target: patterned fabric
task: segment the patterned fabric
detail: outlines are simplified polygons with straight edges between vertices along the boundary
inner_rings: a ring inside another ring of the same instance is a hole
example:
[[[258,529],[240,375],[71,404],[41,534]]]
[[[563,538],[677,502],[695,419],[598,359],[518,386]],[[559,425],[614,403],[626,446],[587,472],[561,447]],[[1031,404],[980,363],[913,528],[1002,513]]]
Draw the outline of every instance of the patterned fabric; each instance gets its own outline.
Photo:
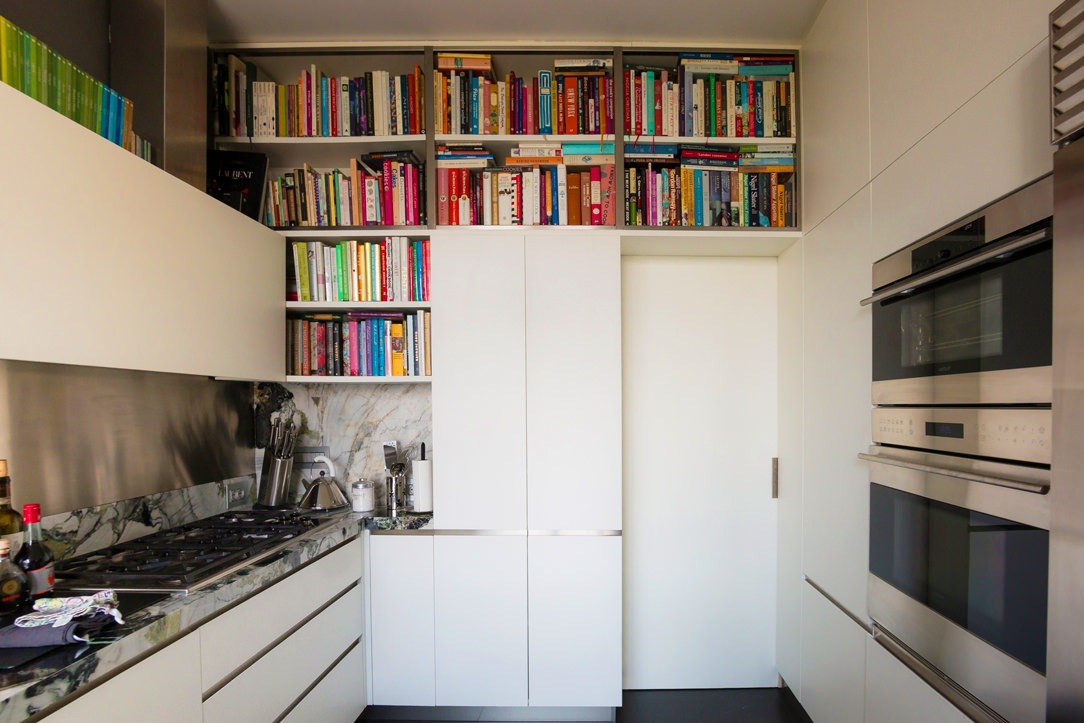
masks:
[[[123,624],[123,619],[117,607],[118,598],[115,591],[106,589],[89,596],[41,598],[35,601],[33,605],[35,611],[19,617],[13,622],[15,626],[26,628],[47,626],[63,627],[75,619],[100,613],[108,614],[119,624]]]

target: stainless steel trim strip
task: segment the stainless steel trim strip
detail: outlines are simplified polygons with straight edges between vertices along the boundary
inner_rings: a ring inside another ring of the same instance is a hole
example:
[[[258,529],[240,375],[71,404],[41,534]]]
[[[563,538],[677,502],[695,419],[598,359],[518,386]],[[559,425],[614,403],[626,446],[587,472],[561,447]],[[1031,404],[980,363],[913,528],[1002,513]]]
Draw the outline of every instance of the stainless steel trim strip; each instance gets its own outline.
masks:
[[[622,530],[528,530],[528,536],[622,536]]]
[[[870,482],[951,505],[995,516],[1042,529],[1050,529],[1050,496],[1038,494],[962,479],[954,475],[923,471],[873,461],[870,468]]]
[[[1016,462],[1049,465],[1051,458],[1051,431],[1052,411],[1047,408],[1017,408],[875,407],[871,413],[873,442],[953,454],[967,454]]]
[[[983,723],[1007,723],[1007,721],[960,686],[937,670],[878,625],[874,624],[872,631],[872,638],[887,651],[971,719]]]
[[[911,405],[1010,404],[1050,404],[1052,400],[1052,366],[1007,369],[968,373],[898,379],[879,380],[872,383],[872,404],[877,405]]]
[[[976,254],[936,268],[928,272],[919,274],[885,288],[862,300],[860,304],[864,306],[916,289],[986,262],[1000,255],[1023,249],[1051,238],[1050,230],[1044,229],[1010,241],[993,245]]]
[[[896,457],[889,454],[875,454],[859,453],[858,458],[871,462],[901,467],[924,473],[942,475],[968,481],[994,485],[1039,494],[1045,494],[1049,489],[1049,480],[1045,483],[1035,482],[1029,480],[1015,479],[978,474],[959,470],[938,467],[928,464],[916,462],[900,457]]]
[[[371,535],[409,535],[432,536],[622,536],[622,530],[474,530],[452,529],[437,529],[426,528],[411,530],[370,530]]]
[[[869,613],[875,624],[890,632],[916,654],[999,715],[1014,723],[1045,723],[1046,679],[1039,673],[922,604],[912,599],[871,573],[868,578]]]
[[[867,633],[872,634],[873,630],[871,623],[858,617],[823,588],[807,576],[803,576],[804,581],[836,607],[854,622],[864,629]]]

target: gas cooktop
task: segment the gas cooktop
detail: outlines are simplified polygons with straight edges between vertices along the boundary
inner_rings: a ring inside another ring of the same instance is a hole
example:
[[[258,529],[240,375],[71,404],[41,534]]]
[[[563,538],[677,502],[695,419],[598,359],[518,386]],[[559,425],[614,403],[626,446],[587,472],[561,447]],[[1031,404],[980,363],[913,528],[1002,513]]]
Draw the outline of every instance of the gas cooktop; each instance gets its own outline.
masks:
[[[305,516],[295,511],[248,510],[229,512],[58,562],[56,566],[57,586],[72,590],[93,590],[109,588],[119,591],[189,592],[209,584],[243,567],[269,557],[295,539],[322,524],[325,519]]]

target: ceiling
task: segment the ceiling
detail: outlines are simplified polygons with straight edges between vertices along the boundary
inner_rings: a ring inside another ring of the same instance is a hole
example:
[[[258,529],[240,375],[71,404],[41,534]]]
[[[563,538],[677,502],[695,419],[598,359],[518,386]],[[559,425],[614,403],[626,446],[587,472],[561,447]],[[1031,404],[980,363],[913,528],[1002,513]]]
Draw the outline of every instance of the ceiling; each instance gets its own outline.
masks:
[[[350,0],[209,0],[211,43],[367,42],[422,41],[433,44],[504,41],[532,44],[555,43],[670,44],[742,47],[799,45],[825,0],[543,0],[529,3],[522,0],[462,0],[440,3],[429,0],[392,0],[385,2]]]

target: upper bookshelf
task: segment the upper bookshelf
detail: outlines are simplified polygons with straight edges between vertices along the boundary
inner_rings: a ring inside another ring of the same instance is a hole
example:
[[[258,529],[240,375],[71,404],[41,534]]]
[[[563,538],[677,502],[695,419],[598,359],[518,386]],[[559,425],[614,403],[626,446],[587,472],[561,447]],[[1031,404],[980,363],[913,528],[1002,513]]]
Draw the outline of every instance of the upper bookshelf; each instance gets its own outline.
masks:
[[[489,50],[476,44],[397,48],[386,43],[376,48],[311,46],[215,48],[211,52],[215,88],[210,137],[214,147],[256,151],[269,159],[268,222],[284,230],[329,229],[407,230],[462,225],[601,225],[621,229],[679,229],[696,232],[766,228],[788,231],[799,230],[798,54],[795,50],[581,46],[564,48],[518,43]],[[290,193],[308,208],[290,210]],[[385,168],[384,158],[402,164]]]

